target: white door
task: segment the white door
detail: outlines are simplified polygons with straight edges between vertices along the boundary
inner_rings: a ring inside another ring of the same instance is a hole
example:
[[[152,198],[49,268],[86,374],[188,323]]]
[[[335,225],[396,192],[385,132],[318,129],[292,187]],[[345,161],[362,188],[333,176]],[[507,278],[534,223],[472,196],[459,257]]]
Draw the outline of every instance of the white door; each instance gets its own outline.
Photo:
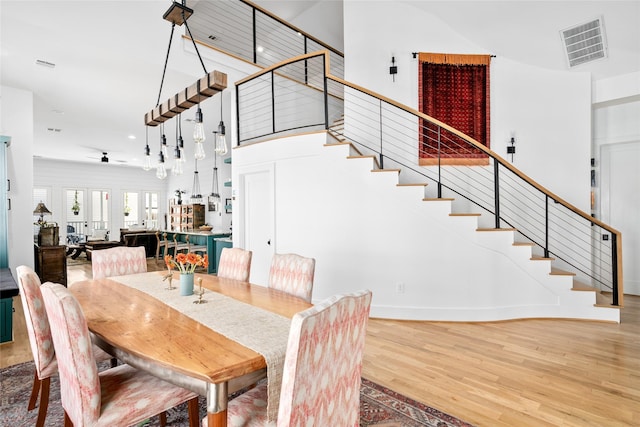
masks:
[[[247,172],[239,174],[241,188],[240,203],[240,217],[242,222],[241,227],[243,233],[240,241],[244,243],[243,248],[252,251],[252,257],[250,282],[261,285],[267,286],[269,270],[273,254],[275,250],[274,233],[274,218],[273,171],[269,169]]]
[[[640,142],[627,143],[604,145],[601,152],[602,157],[601,204],[602,220],[622,233],[623,269],[623,285],[625,294],[640,295],[640,242],[640,221],[639,217],[640,207]]]

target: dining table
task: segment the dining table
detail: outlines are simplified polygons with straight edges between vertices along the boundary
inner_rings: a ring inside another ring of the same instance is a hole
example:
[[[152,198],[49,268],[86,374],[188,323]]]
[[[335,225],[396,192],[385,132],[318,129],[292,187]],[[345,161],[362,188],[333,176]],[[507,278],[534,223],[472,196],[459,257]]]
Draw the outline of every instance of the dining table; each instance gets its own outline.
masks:
[[[276,421],[282,372],[291,319],[294,314],[310,307],[310,303],[284,292],[263,286],[196,272],[194,295],[182,296],[179,291],[179,272],[156,271],[144,273],[75,282],[69,288],[83,309],[89,329],[96,344],[123,362],[206,397],[207,426],[226,426],[228,395],[266,378],[268,382],[268,415],[270,420]]]

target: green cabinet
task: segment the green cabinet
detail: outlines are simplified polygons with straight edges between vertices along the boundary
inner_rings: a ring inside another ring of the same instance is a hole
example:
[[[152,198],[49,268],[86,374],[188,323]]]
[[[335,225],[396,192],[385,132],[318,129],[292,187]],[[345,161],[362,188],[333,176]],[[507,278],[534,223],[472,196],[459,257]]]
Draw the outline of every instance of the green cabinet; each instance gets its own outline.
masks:
[[[4,298],[0,300],[0,343],[8,342],[12,340],[12,329],[13,307],[13,298]]]
[[[232,241],[230,237],[227,237],[223,238],[219,238],[215,239],[215,244],[216,250],[215,255],[215,259],[216,273],[218,268],[218,267],[222,250],[225,247],[231,248],[233,245]]]

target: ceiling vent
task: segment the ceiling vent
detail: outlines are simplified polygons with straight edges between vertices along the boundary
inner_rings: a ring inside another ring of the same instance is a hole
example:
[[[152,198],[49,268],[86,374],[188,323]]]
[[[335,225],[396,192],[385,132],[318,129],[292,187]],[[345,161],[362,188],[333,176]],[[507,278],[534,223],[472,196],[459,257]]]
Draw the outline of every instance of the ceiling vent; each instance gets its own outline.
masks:
[[[605,33],[603,19],[600,17],[592,21],[560,31],[563,40],[566,52],[568,63],[570,68],[589,62],[605,58],[607,57],[607,50]]]

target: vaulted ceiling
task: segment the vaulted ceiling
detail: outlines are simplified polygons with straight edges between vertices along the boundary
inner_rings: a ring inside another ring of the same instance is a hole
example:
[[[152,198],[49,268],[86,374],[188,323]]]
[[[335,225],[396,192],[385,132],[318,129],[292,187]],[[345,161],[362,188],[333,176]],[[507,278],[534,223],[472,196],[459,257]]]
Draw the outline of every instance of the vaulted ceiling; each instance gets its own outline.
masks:
[[[1,40],[1,85],[34,92],[34,156],[99,163],[103,151],[108,153],[112,163],[141,165],[145,131],[142,117],[155,103],[167,46],[168,25],[161,17],[170,4],[169,0],[115,1],[111,0],[49,1],[0,0]],[[592,72],[595,79],[640,71],[640,1],[478,1],[406,1],[416,7],[439,16],[453,28],[480,45],[490,46],[492,52],[524,62],[548,68],[566,69],[565,57],[558,54],[559,31],[569,26],[581,24],[573,19],[576,8],[592,11],[595,18],[606,2],[607,14],[604,18],[610,52],[609,59],[592,63],[586,70]],[[338,49],[343,51],[343,5],[341,1],[280,1],[262,0],[255,3]],[[176,87],[165,87],[164,93],[172,93],[190,84],[202,75],[202,68],[195,63],[175,64],[168,67],[166,81],[187,82]],[[36,64],[37,59],[55,64],[55,68]],[[526,45],[517,42],[525,39],[529,41]]]

